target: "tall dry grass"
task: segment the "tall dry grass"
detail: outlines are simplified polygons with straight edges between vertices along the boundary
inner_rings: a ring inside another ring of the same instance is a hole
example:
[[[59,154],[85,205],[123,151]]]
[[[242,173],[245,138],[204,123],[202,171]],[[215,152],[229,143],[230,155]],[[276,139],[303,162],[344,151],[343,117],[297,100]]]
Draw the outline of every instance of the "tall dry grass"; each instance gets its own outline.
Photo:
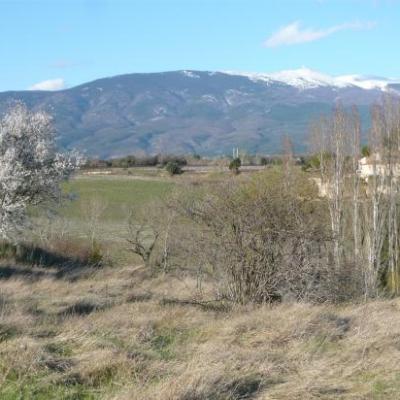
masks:
[[[271,306],[235,306],[204,303],[195,290],[196,283],[192,278],[183,276],[151,277],[142,267],[106,268],[84,274],[73,281],[58,277],[51,268],[33,268],[30,276],[20,267],[15,267],[15,274],[0,279],[0,399],[135,399],[139,400],[316,399],[397,399],[400,387],[398,362],[400,354],[400,300],[379,300],[363,304],[335,306],[331,305],[284,304]],[[209,286],[204,281],[203,296],[210,298]],[[45,273],[33,275],[39,270]]]

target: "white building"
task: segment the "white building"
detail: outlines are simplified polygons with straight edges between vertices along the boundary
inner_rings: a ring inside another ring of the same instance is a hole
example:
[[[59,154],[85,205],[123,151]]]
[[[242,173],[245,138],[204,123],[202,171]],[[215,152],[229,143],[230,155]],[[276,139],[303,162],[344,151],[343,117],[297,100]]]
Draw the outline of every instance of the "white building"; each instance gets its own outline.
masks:
[[[379,153],[373,155],[368,157],[364,157],[359,160],[357,174],[358,172],[359,176],[367,181],[370,176],[376,176],[374,175],[383,176],[387,176],[391,173],[396,177],[400,177],[400,163],[393,164],[391,168],[388,164],[383,164]]]

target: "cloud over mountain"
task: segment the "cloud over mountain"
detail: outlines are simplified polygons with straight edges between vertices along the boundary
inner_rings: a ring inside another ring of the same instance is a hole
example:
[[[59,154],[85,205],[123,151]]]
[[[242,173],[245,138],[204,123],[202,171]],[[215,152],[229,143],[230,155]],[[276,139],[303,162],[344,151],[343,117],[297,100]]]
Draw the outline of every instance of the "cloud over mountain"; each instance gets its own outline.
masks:
[[[39,82],[29,87],[29,90],[36,90],[53,91],[60,90],[65,88],[65,84],[64,79],[60,78],[55,78],[57,79],[52,79]]]
[[[361,30],[373,28],[376,24],[373,22],[360,22],[360,21],[349,23],[340,24],[323,29],[309,28],[302,27],[299,21],[294,22],[282,27],[268,38],[264,41],[264,46],[270,48],[312,42],[329,36],[337,32],[347,30]]]

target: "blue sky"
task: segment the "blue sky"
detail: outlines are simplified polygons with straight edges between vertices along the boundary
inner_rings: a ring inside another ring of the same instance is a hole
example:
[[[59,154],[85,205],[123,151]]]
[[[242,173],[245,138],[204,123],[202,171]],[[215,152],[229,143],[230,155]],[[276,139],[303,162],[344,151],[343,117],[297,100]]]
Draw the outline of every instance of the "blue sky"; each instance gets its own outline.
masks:
[[[396,0],[127,0],[0,0],[0,91],[25,89],[33,87],[53,89],[72,86],[98,78],[126,73],[162,71],[184,69],[268,72],[306,67],[334,75],[352,73],[400,78],[400,1]]]

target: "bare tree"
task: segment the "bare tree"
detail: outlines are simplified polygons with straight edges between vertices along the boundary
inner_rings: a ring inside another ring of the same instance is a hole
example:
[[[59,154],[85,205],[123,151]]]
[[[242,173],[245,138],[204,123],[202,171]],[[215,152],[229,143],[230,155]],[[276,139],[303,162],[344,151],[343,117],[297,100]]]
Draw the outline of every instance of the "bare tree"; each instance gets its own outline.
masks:
[[[367,295],[376,295],[381,277],[386,279],[391,293],[398,294],[400,290],[399,257],[400,246],[399,241],[399,227],[398,220],[400,215],[398,211],[399,203],[399,190],[400,134],[400,104],[399,100],[388,96],[384,98],[382,104],[374,106],[371,112],[372,122],[370,141],[372,172],[372,176],[368,177],[370,211],[366,226],[368,249],[368,260],[366,274]]]
[[[128,235],[126,239],[129,245],[129,250],[140,257],[143,261],[146,267],[150,265],[150,259],[159,237],[159,233],[154,227],[147,223],[138,219],[132,210],[128,219]]]
[[[90,242],[92,251],[95,249],[101,227],[102,218],[108,206],[107,202],[103,199],[98,196],[96,197],[92,197],[82,204],[82,212],[86,227],[86,233],[88,238]]]
[[[327,189],[327,194],[326,198],[329,208],[334,245],[333,253],[335,266],[338,271],[342,263],[343,251],[344,215],[344,204],[346,173],[346,160],[349,153],[350,144],[349,129],[350,118],[341,105],[339,103],[334,112],[332,118],[321,118],[318,124],[314,124],[312,131],[314,142],[314,147],[318,151],[320,163],[320,167],[321,185]]]
[[[352,135],[351,148],[352,152],[351,156],[351,166],[350,175],[352,176],[353,212],[352,218],[354,250],[354,265],[358,266],[361,262],[360,255],[361,238],[360,215],[360,177],[358,169],[359,168],[360,152],[361,126],[359,113],[357,107],[352,107],[351,118],[351,125]]]
[[[283,155],[282,159],[283,163],[283,167],[285,178],[285,185],[288,190],[293,184],[292,180],[294,176],[293,171],[294,162],[294,158],[293,143],[288,135],[284,135],[282,141],[282,145]]]
[[[400,102],[397,98],[385,97],[384,101],[385,139],[387,149],[386,154],[388,170],[387,172],[388,200],[389,204],[388,209],[388,252],[389,288],[394,294],[398,294],[400,289],[399,280],[399,240],[398,221],[399,215],[398,210],[399,196],[398,167],[400,159],[399,155],[400,147]]]
[[[369,143],[371,152],[370,161],[372,175],[367,178],[368,191],[367,196],[367,205],[365,208],[365,250],[367,254],[367,258],[366,267],[364,271],[365,289],[365,296],[372,297],[376,295],[378,290],[379,273],[381,269],[381,256],[386,234],[387,226],[386,226],[388,210],[387,205],[387,198],[385,194],[387,184],[386,173],[386,158],[384,146],[384,120],[381,106],[375,105],[371,111],[371,118],[372,124],[370,132]]]

